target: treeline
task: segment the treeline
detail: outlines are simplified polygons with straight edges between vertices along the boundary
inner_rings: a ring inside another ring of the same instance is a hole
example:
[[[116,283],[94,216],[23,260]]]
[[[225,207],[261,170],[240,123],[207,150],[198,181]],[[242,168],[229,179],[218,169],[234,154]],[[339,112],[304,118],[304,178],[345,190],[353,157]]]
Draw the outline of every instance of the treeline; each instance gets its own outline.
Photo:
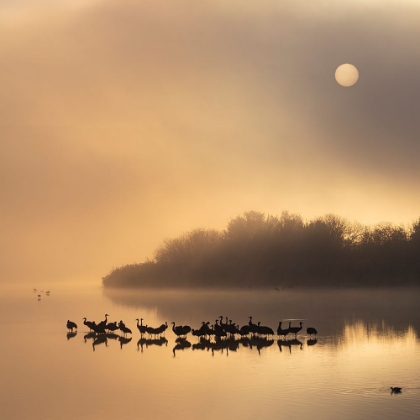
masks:
[[[225,231],[196,229],[175,239],[167,239],[155,252],[154,258],[143,263],[127,265],[113,270],[102,279],[105,287],[196,287],[200,288],[217,287],[275,287],[312,286],[357,286],[420,285],[420,218],[409,227],[399,226],[388,223],[367,226],[330,214],[305,222],[300,215],[284,212],[279,216],[268,216],[259,212],[251,211],[230,220]]]

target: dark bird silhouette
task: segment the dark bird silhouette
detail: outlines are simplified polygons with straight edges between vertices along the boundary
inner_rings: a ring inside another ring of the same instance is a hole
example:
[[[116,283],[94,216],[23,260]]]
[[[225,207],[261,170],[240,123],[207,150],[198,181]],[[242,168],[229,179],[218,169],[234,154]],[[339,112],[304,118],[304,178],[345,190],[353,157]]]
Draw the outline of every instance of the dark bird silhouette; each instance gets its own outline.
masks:
[[[274,332],[270,327],[266,326],[262,326],[261,327],[260,322],[258,322],[258,326],[257,330],[258,334],[262,335],[266,335],[266,336],[270,335],[274,335]]]
[[[401,393],[402,389],[401,387],[390,387],[391,391],[391,393]]]
[[[116,320],[115,322],[109,323],[108,322],[105,329],[109,331],[113,331],[112,332],[117,330],[118,328],[119,330],[119,325],[118,327]]]
[[[307,331],[307,334],[311,335],[309,336],[315,335],[316,338],[317,334],[317,330],[313,327],[308,327],[306,331]]]
[[[289,322],[289,332],[293,334],[295,334],[295,339],[296,337],[298,332],[301,331],[303,324],[304,323],[300,322],[300,327],[291,327],[291,322]]]
[[[77,324],[69,320],[68,320],[66,325],[68,330],[70,330],[72,333],[74,328],[75,329],[77,330]]]
[[[95,333],[100,334],[106,334],[106,325],[102,324],[104,323],[101,323],[93,325],[93,329]]]
[[[251,327],[249,325],[246,325],[242,326],[239,330],[239,334],[243,337],[249,335],[250,331],[251,333]]]
[[[85,325],[91,330],[89,331],[94,331],[94,326],[95,328],[96,324],[95,322],[87,321],[87,318],[85,317],[83,318],[84,322],[84,326]]]
[[[129,328],[125,326],[125,324],[120,321],[119,326],[119,328],[123,333],[125,335],[129,333],[131,334],[132,332]]]
[[[277,334],[278,336],[282,336],[284,338],[288,335],[290,331],[289,328],[285,329],[282,328],[282,322],[279,322],[279,325],[277,329]]]
[[[160,325],[160,326],[155,329],[156,330],[156,334],[159,335],[163,334],[165,332],[168,327],[168,325],[166,321],[165,323]]]
[[[143,335],[146,331],[146,326],[142,326],[144,325],[142,324],[143,318],[139,319],[141,320],[137,319],[136,318],[137,323],[137,327],[141,335]],[[139,323],[140,320],[140,325]]]
[[[106,329],[107,323],[107,317],[110,315],[106,314],[105,315],[105,319],[97,324],[97,327],[98,325],[100,329]]]
[[[249,323],[248,323],[250,330],[251,333],[257,333],[258,331],[258,325],[253,323],[252,320],[252,316],[249,316]]]
[[[183,326],[176,326],[174,321],[173,323],[172,321],[173,326],[172,329],[175,334],[179,337],[181,336],[185,336],[191,331],[191,327],[187,325]]]

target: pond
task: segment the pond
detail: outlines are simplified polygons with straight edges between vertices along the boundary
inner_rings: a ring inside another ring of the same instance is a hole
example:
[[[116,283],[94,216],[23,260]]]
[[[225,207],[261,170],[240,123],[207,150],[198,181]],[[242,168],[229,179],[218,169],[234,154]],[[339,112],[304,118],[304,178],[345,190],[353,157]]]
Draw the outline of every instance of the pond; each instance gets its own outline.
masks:
[[[0,319],[2,331],[0,393],[1,419],[83,419],[95,420],[144,418],[155,419],[253,419],[355,419],[417,419],[420,412],[420,312],[420,289],[320,290],[295,290],[179,291],[159,290],[109,291],[97,286],[77,286],[55,285],[50,293],[26,287],[4,288],[0,298]],[[214,323],[221,315],[242,326],[253,320],[276,330],[280,320],[284,327],[303,324],[302,330],[283,339],[275,335],[201,339],[189,333],[186,340],[179,340],[172,330],[172,322],[198,329],[205,322]],[[101,321],[107,313],[109,321],[123,321],[133,334],[124,335],[118,331],[103,338],[90,334],[82,319]],[[169,327],[161,337],[141,336],[136,325],[136,318],[143,318],[143,323],[155,327],[167,322]],[[77,333],[69,333],[66,327],[68,318],[78,324]],[[317,336],[309,336],[305,329],[311,326],[318,330]],[[397,394],[390,391],[391,386],[402,386],[402,392]]]

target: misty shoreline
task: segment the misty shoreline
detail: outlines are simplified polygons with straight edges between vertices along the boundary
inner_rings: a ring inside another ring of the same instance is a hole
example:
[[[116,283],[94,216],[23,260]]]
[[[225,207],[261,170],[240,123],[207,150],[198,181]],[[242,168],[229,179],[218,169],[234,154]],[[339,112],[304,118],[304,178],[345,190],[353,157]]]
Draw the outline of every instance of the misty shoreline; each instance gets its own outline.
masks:
[[[167,239],[155,252],[154,259],[138,264],[130,264],[114,269],[102,279],[105,288],[131,288],[222,289],[279,289],[301,287],[330,287],[345,288],[420,286],[420,218],[409,227],[383,223],[373,226],[365,226],[330,214],[305,223],[300,215],[283,212],[279,217],[251,211],[231,220],[224,231],[196,229],[175,239]]]

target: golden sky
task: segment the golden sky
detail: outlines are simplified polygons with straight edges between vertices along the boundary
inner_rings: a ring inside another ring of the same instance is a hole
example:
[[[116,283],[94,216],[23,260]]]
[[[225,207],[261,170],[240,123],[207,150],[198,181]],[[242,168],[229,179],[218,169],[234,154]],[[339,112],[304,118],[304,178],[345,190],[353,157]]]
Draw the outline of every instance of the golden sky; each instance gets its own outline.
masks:
[[[366,224],[381,222],[410,223],[420,216],[420,144],[420,53],[420,3],[413,0],[354,1],[224,0],[0,0],[0,101],[1,281],[22,280],[60,280],[85,277],[99,279],[114,267],[145,260],[163,240],[198,227],[223,229],[231,218],[250,209],[278,215],[284,209],[310,219],[330,212]],[[342,63],[353,63],[361,73],[358,83],[350,88],[339,87],[334,78],[335,69]]]

